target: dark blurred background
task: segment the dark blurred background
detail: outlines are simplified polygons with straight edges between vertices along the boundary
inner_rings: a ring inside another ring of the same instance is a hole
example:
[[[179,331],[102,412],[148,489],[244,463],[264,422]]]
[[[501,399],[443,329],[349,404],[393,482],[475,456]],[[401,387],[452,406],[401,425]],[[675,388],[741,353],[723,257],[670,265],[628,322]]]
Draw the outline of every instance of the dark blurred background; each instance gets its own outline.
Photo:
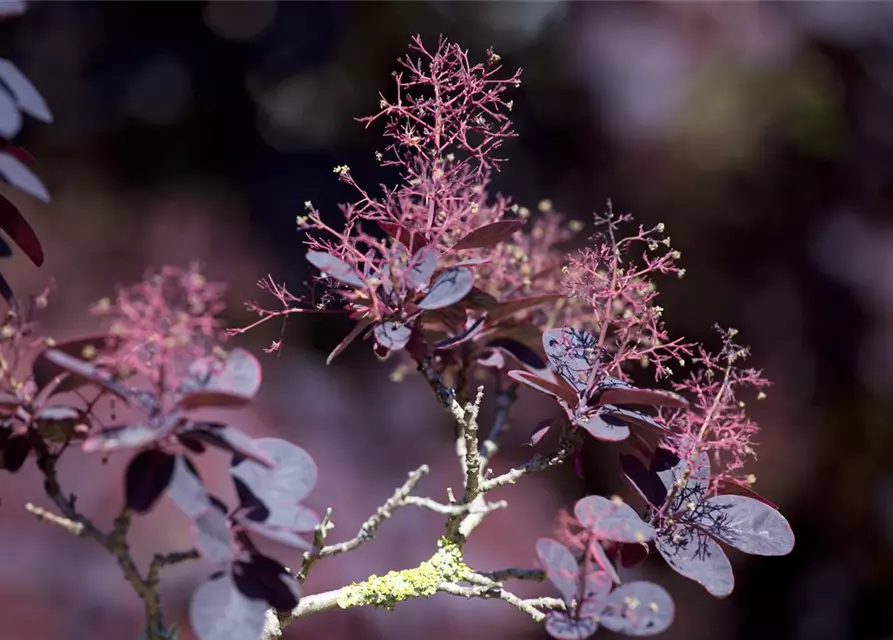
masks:
[[[202,260],[211,276],[231,282],[231,323],[250,322],[242,302],[264,295],[253,284],[268,273],[298,289],[309,275],[294,220],[307,199],[331,214],[354,195],[331,173],[334,165],[349,165],[359,182],[371,188],[391,177],[374,168],[380,129],[365,130],[353,118],[377,111],[377,91],[390,91],[390,73],[415,32],[433,45],[441,33],[469,48],[475,61],[492,45],[509,68],[524,67],[523,86],[513,94],[517,138],[504,149],[510,160],[493,187],[532,209],[543,197],[583,222],[608,199],[648,224],[664,221],[688,273],[685,279],[659,283],[671,332],[711,341],[713,322],[735,326],[775,385],[754,413],[762,425],[756,487],[780,506],[797,532],[797,549],[786,559],[733,556],[738,586],[721,602],[652,559],[636,572],[668,587],[679,609],[667,638],[883,639],[893,635],[893,251],[893,3],[441,2],[213,2],[34,2],[24,16],[0,23],[0,56],[14,60],[41,90],[57,119],[49,125],[29,121],[19,141],[39,159],[38,171],[55,198],[48,206],[6,189],[44,239],[49,259],[40,271],[17,257],[4,273],[20,292],[36,291],[50,274],[60,285],[44,320],[55,336],[68,337],[97,326],[85,308],[152,265]],[[320,483],[309,504],[334,509],[337,539],[347,538],[412,468],[426,461],[434,470],[420,489],[439,499],[460,482],[448,428],[424,384],[413,378],[396,385],[367,348],[355,347],[326,369],[323,359],[349,326],[326,318],[290,322],[283,356],[261,356],[266,369],[262,401],[235,418],[248,432],[286,436],[309,450],[320,464]],[[3,480],[0,525],[0,635],[4,640],[125,639],[139,635],[141,607],[111,560],[88,543],[32,519],[21,507],[27,499],[43,504],[38,477],[27,472]],[[389,612],[365,610],[319,614],[290,626],[287,638],[546,638],[542,629],[502,602],[469,602],[443,595]],[[469,562],[482,569],[533,566],[535,538],[551,533],[557,510],[581,496],[571,472],[562,469],[504,491],[512,507],[489,517],[469,544]],[[433,514],[402,511],[361,551],[319,563],[306,586],[311,593],[429,558],[443,522]],[[121,489],[114,473],[127,460],[71,457],[62,475],[84,509],[104,524],[119,506]],[[134,547],[140,556],[189,545],[186,521],[168,504],[138,522]],[[186,603],[204,569],[197,565],[172,570],[165,583],[165,605],[186,627]],[[503,465],[524,459],[523,435],[554,408],[525,395]],[[611,470],[615,453],[605,446],[587,471],[590,490],[622,490]],[[258,351],[279,335],[271,324],[239,341]],[[519,594],[549,594],[545,585],[522,585]],[[204,473],[221,480],[226,470],[212,461]]]

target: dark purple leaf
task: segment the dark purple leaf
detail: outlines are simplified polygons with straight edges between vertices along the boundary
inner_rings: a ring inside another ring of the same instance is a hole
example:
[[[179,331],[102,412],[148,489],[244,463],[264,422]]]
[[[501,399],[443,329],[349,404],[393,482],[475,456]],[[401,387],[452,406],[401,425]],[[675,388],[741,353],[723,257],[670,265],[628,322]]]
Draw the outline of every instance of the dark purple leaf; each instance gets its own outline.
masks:
[[[779,510],[777,505],[752,489],[747,486],[741,484],[727,479],[721,479],[716,486],[717,490],[716,493],[722,495],[739,495],[751,498],[755,500],[759,501],[773,509]]]
[[[52,115],[46,103],[38,91],[31,82],[10,60],[0,59],[0,80],[10,91],[19,109],[37,119],[48,123],[53,121]]]
[[[0,458],[2,458],[2,468],[14,474],[21,469],[31,450],[31,445],[27,436],[21,435],[10,434],[9,430],[3,428],[2,432],[5,442],[2,442],[2,452],[0,452]]]
[[[186,516],[194,519],[211,507],[210,498],[196,468],[186,456],[177,455],[172,479],[167,488],[167,494]]]
[[[553,302],[561,298],[561,294],[545,294],[537,296],[527,297],[501,302],[492,308],[488,310],[488,317],[491,323],[495,323],[516,313],[547,303]]]
[[[688,401],[680,395],[668,391],[649,389],[621,388],[611,388],[599,393],[598,405],[639,405],[662,406],[678,408],[684,408],[688,406]]]
[[[467,319],[464,329],[460,332],[446,340],[442,340],[434,345],[434,349],[442,349],[451,348],[469,342],[482,333],[485,329],[485,318],[481,317],[476,319]]]
[[[13,308],[17,306],[14,293],[10,285],[3,275],[0,273],[0,293],[9,306]]]
[[[350,265],[344,261],[328,253],[323,252],[309,251],[306,256],[308,261],[320,270],[323,274],[341,282],[356,287],[365,287],[366,283],[357,271]]]
[[[534,350],[521,342],[511,338],[505,337],[493,339],[487,343],[487,347],[497,347],[506,351],[510,354],[524,366],[528,367],[531,371],[536,372],[546,370],[548,366],[541,356]]]
[[[614,413],[599,410],[594,412],[590,411],[578,416],[574,416],[573,423],[585,430],[596,439],[609,442],[616,442],[624,440],[629,437],[630,431],[625,422],[617,418]]]
[[[0,227],[22,250],[25,255],[37,266],[42,266],[44,259],[44,253],[40,242],[33,229],[15,206],[4,197],[0,195]]]
[[[579,590],[579,568],[577,560],[567,547],[554,539],[542,538],[536,542],[536,552],[540,563],[548,578],[559,592],[566,603],[569,605],[577,598]]]
[[[181,437],[191,437],[202,441],[224,450],[253,460],[265,466],[273,466],[271,462],[259,447],[256,440],[239,430],[221,423],[209,422],[198,422],[190,424],[187,430],[181,432]]]
[[[403,349],[410,340],[412,333],[411,328],[400,322],[391,320],[378,323],[373,330],[373,335],[377,344],[388,351],[398,351]]]
[[[452,305],[460,301],[468,294],[472,287],[474,278],[473,273],[468,269],[459,267],[445,270],[434,280],[427,295],[417,304],[419,308],[428,310],[439,309]]]
[[[397,223],[382,221],[377,221],[377,223],[384,232],[405,246],[415,250],[427,246],[428,242],[423,234],[416,232],[411,232],[403,226]]]
[[[498,300],[490,294],[476,287],[472,287],[468,295],[463,299],[462,303],[467,309],[489,310],[494,308],[499,305]]]
[[[176,456],[167,453],[156,449],[151,449],[140,453],[132,459],[126,471],[125,482],[126,507],[138,513],[145,513],[151,509],[168,486],[173,475],[176,460]]]
[[[66,369],[52,362],[47,356],[50,351],[60,351],[82,360],[89,360],[91,355],[103,350],[109,346],[110,340],[107,336],[94,336],[60,344],[51,349],[46,349],[37,356],[32,366],[32,372],[37,389],[43,389],[58,376],[69,373]],[[60,383],[54,391],[58,392],[69,391],[90,382],[70,376],[66,380]]]
[[[277,506],[271,511],[267,511],[265,520],[261,522],[246,518],[241,518],[239,523],[249,531],[289,546],[308,550],[312,544],[297,532],[311,532],[319,523],[319,518],[315,513],[308,509],[299,505],[291,506]]]
[[[24,404],[22,400],[15,395],[7,392],[0,391],[0,413],[14,413]]]
[[[654,429],[662,433],[667,433],[668,429],[653,418],[639,411],[619,408],[611,405],[606,405],[600,408],[599,413],[603,418],[611,417],[610,423],[621,422],[631,426]]]
[[[236,587],[233,577],[228,573],[222,573],[201,585],[192,598],[189,615],[192,630],[200,640],[242,640],[260,638],[264,626],[267,603],[260,599],[247,598]]]
[[[501,220],[483,226],[476,229],[466,235],[450,248],[453,250],[462,250],[487,247],[492,246],[509,238],[524,225],[522,220]]]
[[[567,327],[548,330],[543,333],[542,343],[546,354],[553,368],[577,391],[578,395],[585,393],[593,377],[598,371],[600,362],[596,339],[592,334],[584,330]]]
[[[668,565],[678,573],[704,586],[708,592],[717,597],[725,597],[732,593],[734,586],[734,578],[731,565],[727,557],[716,541],[704,533],[684,525],[675,525],[665,532],[660,532],[655,540],[657,549]]]
[[[178,405],[186,411],[205,407],[234,407],[243,406],[252,400],[260,387],[262,376],[261,365],[254,356],[244,349],[236,348],[229,353],[221,369],[212,374],[207,382],[201,389],[185,394]]]
[[[709,498],[698,505],[694,513],[695,522],[713,536],[735,548],[749,554],[767,556],[779,556],[789,554],[793,549],[795,540],[791,527],[782,514],[761,502],[747,497],[735,495],[722,495]]]
[[[573,390],[564,384],[554,383],[526,371],[518,370],[513,370],[508,372],[508,376],[513,379],[544,393],[551,395],[563,401],[572,407],[576,405],[578,399]]]
[[[290,611],[296,607],[300,596],[300,588],[297,582],[280,563],[268,557],[258,554],[254,554],[249,562],[235,562],[233,568],[233,578],[237,588],[247,597],[261,599],[266,602],[274,609],[278,611]]]
[[[7,182],[21,190],[44,202],[49,202],[51,198],[49,193],[39,178],[24,164],[17,158],[8,152],[0,151],[0,174]]]
[[[83,442],[83,450],[89,453],[110,451],[127,448],[139,448],[155,441],[161,437],[162,432],[158,429],[144,425],[134,424],[135,425],[116,426],[105,428]]]
[[[601,625],[614,632],[637,637],[654,635],[663,632],[673,623],[675,608],[672,598],[661,586],[648,582],[630,582],[615,589],[608,598],[608,605],[599,617]]]
[[[295,445],[277,438],[263,438],[254,440],[258,447],[274,465],[272,469],[238,455],[233,457],[230,473],[236,479],[240,480],[260,500],[271,508],[280,505],[297,505],[310,491],[317,481],[317,470],[314,461],[306,451]]]
[[[367,319],[360,320],[332,351],[327,358],[326,363],[328,365],[341,353],[365,330],[372,324],[372,320]]]
[[[185,447],[194,453],[201,454],[206,451],[206,446],[200,439],[188,434],[181,434],[177,436],[178,441]]]
[[[435,248],[431,247],[423,247],[416,252],[407,265],[407,272],[406,276],[407,282],[414,290],[420,290],[427,286],[436,269],[437,263],[437,253]]]
[[[593,635],[596,631],[598,627],[598,623],[592,618],[578,618],[560,611],[552,611],[547,614],[545,621],[545,629],[549,635],[557,640],[583,640]]]
[[[536,429],[533,434],[527,442],[528,446],[536,446],[548,433],[553,425],[553,419],[547,419],[539,422]]]
[[[653,539],[655,535],[654,530],[649,524],[645,523],[631,507],[618,499],[612,500],[596,495],[590,495],[576,502],[574,513],[578,521],[598,538],[617,542],[636,543],[646,542]]]
[[[649,547],[645,544],[620,544],[620,559],[621,565],[625,568],[633,568],[637,566],[647,558],[649,554]]]
[[[504,354],[508,354],[500,349],[484,349],[476,355],[476,360],[477,364],[484,367],[493,368],[500,370],[504,368],[506,364]]]
[[[226,564],[233,558],[233,536],[227,516],[217,508],[209,503],[203,511],[193,518],[193,522],[191,528],[196,547],[204,559],[216,564]]]
[[[625,454],[620,454],[620,466],[625,476],[646,502],[654,506],[661,506],[667,498],[667,489],[655,472],[650,471],[636,456]]]

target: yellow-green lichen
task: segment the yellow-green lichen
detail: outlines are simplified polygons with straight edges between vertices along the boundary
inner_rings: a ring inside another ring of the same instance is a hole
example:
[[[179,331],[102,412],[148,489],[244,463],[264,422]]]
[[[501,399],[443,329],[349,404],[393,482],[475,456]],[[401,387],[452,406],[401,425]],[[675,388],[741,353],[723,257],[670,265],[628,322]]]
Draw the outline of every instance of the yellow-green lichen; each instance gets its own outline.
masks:
[[[471,570],[463,563],[461,546],[442,537],[438,542],[438,550],[432,558],[411,569],[390,572],[383,576],[373,575],[361,583],[354,583],[344,588],[343,592],[338,599],[338,605],[342,608],[365,606],[374,606],[393,610],[397,603],[408,599],[432,596],[437,590],[437,585],[444,582],[455,582],[464,579]]]

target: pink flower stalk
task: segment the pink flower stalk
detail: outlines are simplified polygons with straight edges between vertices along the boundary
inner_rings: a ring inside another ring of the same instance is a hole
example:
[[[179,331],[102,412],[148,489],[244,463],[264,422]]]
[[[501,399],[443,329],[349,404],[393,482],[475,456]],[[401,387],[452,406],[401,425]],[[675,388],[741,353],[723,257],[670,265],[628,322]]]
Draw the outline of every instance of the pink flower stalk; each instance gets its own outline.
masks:
[[[700,346],[694,362],[698,367],[686,378],[673,383],[674,390],[692,399],[691,407],[686,411],[661,410],[660,417],[674,435],[666,439],[663,446],[677,454],[680,458],[692,461],[702,454],[707,454],[711,463],[710,492],[715,493],[724,486],[737,485],[746,488],[756,482],[753,474],[744,474],[744,466],[749,459],[755,457],[754,438],[759,430],[758,425],[746,415],[744,393],[752,394],[758,400],[765,398],[764,389],[771,384],[758,369],[739,367],[737,363],[749,356],[749,350],[735,343],[733,339],[737,332],[731,329],[721,332],[723,345],[718,354],[711,354]]]
[[[641,224],[634,233],[623,235],[622,226],[634,220],[630,214],[615,215],[609,200],[605,216],[594,215],[597,233],[591,237],[591,245],[572,255],[564,269],[563,292],[573,300],[564,311],[561,323],[580,328],[593,328],[598,334],[597,347],[606,350],[608,359],[606,370],[612,375],[628,381],[623,365],[630,362],[653,365],[656,379],[666,378],[672,374],[671,363],[682,363],[691,353],[692,344],[680,339],[670,339],[662,319],[663,308],[656,304],[658,293],[652,278],[656,275],[676,274],[680,279],[686,271],[676,265],[681,253],[670,248],[670,238],[664,235],[663,222],[647,230]],[[638,262],[633,255],[639,250],[643,251]]]
[[[210,367],[219,359],[213,349],[223,337],[219,315],[225,307],[222,297],[225,290],[224,284],[208,282],[200,272],[198,265],[193,264],[187,269],[167,265],[156,272],[148,272],[141,283],[128,287],[119,287],[115,300],[103,299],[92,307],[94,314],[110,317],[109,334],[114,340],[107,349],[99,354],[94,363],[128,376],[137,375],[148,381],[160,392],[177,389],[188,378],[194,376],[197,367]]]

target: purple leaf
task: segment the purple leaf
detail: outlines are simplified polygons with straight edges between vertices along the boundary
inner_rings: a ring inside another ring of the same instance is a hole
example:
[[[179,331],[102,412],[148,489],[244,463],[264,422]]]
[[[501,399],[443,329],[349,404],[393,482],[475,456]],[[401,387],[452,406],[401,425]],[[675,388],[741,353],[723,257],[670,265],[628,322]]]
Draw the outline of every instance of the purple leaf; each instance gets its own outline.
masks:
[[[305,507],[298,506],[277,506],[271,511],[267,510],[266,519],[262,522],[258,522],[247,517],[239,520],[240,524],[249,531],[289,546],[306,550],[310,549],[311,543],[297,533],[300,532],[311,532],[319,523],[319,518],[315,513]]]
[[[88,355],[103,350],[109,346],[110,339],[106,336],[102,335],[81,339],[60,344],[51,349],[46,349],[37,356],[32,366],[32,373],[36,385],[41,390],[59,375],[68,374],[68,370],[50,360],[47,356],[50,351],[59,351],[83,360],[89,360]],[[70,376],[53,390],[57,393],[72,390],[90,382]]]
[[[327,358],[326,363],[328,365],[341,353],[366,329],[372,324],[372,321],[368,319],[364,319],[359,321],[332,351]]]
[[[229,353],[220,370],[213,373],[201,389],[186,394],[179,400],[179,406],[186,411],[206,407],[236,407],[245,405],[253,399],[260,386],[262,378],[262,368],[256,358],[244,349],[236,348]]]
[[[445,270],[434,280],[427,295],[418,303],[418,308],[429,310],[440,309],[454,304],[462,300],[470,291],[473,285],[474,275],[469,269],[460,267]]]
[[[191,424],[187,430],[181,432],[180,438],[194,438],[208,443],[221,449],[246,457],[266,466],[273,466],[258,446],[256,440],[239,430],[221,423],[207,422],[198,422]]]
[[[12,96],[6,91],[0,88],[0,135],[7,140],[13,139],[21,129],[23,119],[21,113]]]
[[[91,364],[70,355],[59,349],[54,348],[46,351],[44,355],[47,360],[73,376],[80,378],[83,382],[96,384],[116,395],[130,404],[133,400],[132,395],[125,386],[113,380],[110,375]]]
[[[206,509],[195,517],[192,524],[192,533],[196,546],[203,558],[215,564],[224,564],[229,562],[233,555],[233,536],[227,516],[215,506],[209,503]]]
[[[601,625],[614,632],[637,637],[653,635],[663,632],[672,624],[675,613],[674,601],[662,587],[652,583],[639,581],[625,584],[613,591],[608,599],[608,605],[599,617]]]
[[[85,440],[83,444],[83,450],[88,453],[101,452],[108,452],[120,449],[131,448],[140,448],[157,440],[162,434],[158,429],[144,425],[136,424],[132,425],[116,426],[106,428]]]
[[[53,121],[52,115],[46,103],[38,91],[31,82],[10,60],[0,59],[0,79],[12,94],[19,109],[37,119],[48,123]]]
[[[545,629],[549,635],[557,640],[583,640],[593,635],[596,631],[598,627],[598,623],[592,618],[579,618],[572,616],[560,611],[552,611],[547,614],[545,621]]]
[[[235,479],[239,480],[261,501],[270,507],[281,505],[295,505],[306,497],[317,481],[317,469],[312,457],[302,448],[277,438],[262,438],[254,440],[258,447],[273,464],[273,468],[269,468],[238,455],[233,457],[230,473]]]
[[[667,433],[668,429],[653,418],[641,412],[632,410],[619,408],[611,405],[606,405],[600,408],[599,413],[603,418],[610,416],[612,422],[620,421],[630,426],[654,429],[662,433]]]
[[[8,152],[0,151],[0,174],[7,182],[21,190],[44,202],[48,202],[51,200],[50,195],[46,188],[38,177],[25,165],[17,158]]]
[[[483,226],[472,231],[459,240],[456,244],[451,247],[451,250],[462,250],[488,247],[508,239],[513,234],[523,226],[523,221],[519,220],[501,220]]]
[[[688,474],[684,487],[675,490],[673,510],[678,510],[684,503],[693,502],[700,502],[704,497],[708,489],[711,470],[708,455],[702,451],[698,456],[696,462]],[[668,492],[682,481],[689,466],[685,459],[677,459],[678,461],[672,468],[655,471]],[[651,468],[655,468],[656,463],[660,465],[661,456],[668,452],[662,449],[657,449]]]
[[[573,423],[582,428],[595,438],[599,440],[610,442],[616,442],[624,440],[630,435],[630,431],[625,422],[617,418],[614,413],[600,410],[594,412],[590,411],[579,416],[574,416]]]
[[[311,251],[306,254],[307,259],[312,265],[316,267],[324,274],[343,283],[356,287],[365,287],[366,283],[356,270],[350,265],[344,261],[328,253],[322,252]]]
[[[268,605],[264,600],[247,598],[237,589],[234,581],[229,573],[222,573],[201,585],[194,595],[190,605],[189,617],[192,628],[199,640],[243,640],[261,637]]]
[[[675,525],[665,532],[660,532],[655,540],[658,551],[672,569],[678,573],[704,586],[708,592],[717,597],[725,597],[732,593],[734,586],[734,578],[731,565],[726,555],[717,543],[705,533],[684,525]]]
[[[599,541],[593,539],[589,546],[589,551],[603,572],[615,583],[619,584],[621,581],[616,569]]]
[[[31,450],[31,444],[29,438],[24,435],[11,435],[10,430],[6,429],[2,429],[0,437],[0,460],[2,460],[2,468],[12,473],[19,471],[23,465],[27,457]]]
[[[678,408],[684,408],[688,406],[688,401],[680,395],[667,391],[651,389],[623,388],[610,388],[600,393],[598,397],[598,405],[639,405],[662,406]]]
[[[598,372],[600,362],[596,339],[592,334],[587,331],[567,327],[548,330],[543,333],[542,343],[546,354],[553,368],[577,391],[578,395],[585,393],[594,374]]]
[[[737,549],[749,554],[767,556],[779,556],[789,554],[793,549],[795,540],[791,527],[782,514],[762,502],[748,497],[733,495],[722,495],[709,498],[697,506],[695,513],[698,526],[706,528],[709,534]]]
[[[376,342],[379,346],[388,351],[398,351],[403,349],[409,341],[412,334],[412,330],[401,322],[389,320],[377,323],[373,331],[373,335]]]
[[[622,453],[619,457],[622,471],[633,487],[645,501],[654,506],[661,506],[667,498],[667,489],[655,472],[650,470],[635,456]]]
[[[631,543],[636,542],[641,543],[654,539],[655,531],[649,524],[645,523],[631,507],[621,501],[613,501],[598,495],[591,495],[580,500],[576,503],[574,512],[576,517],[583,526],[591,530],[597,538],[610,541]]]
[[[649,546],[645,544],[620,544],[620,559],[621,565],[625,568],[633,568],[637,566],[647,558],[649,554]]]
[[[167,488],[167,494],[180,509],[185,514],[192,519],[196,518],[211,506],[210,498],[198,473],[191,461],[184,456],[178,455],[176,461],[173,476]]]
[[[536,542],[536,552],[540,563],[548,578],[559,592],[564,600],[569,605],[576,599],[579,589],[579,569],[577,560],[567,547],[554,539],[542,538]]]
[[[420,233],[410,231],[400,224],[392,222],[380,221],[376,222],[384,232],[405,246],[414,249],[418,249],[427,245],[428,241],[424,235]]]
[[[553,396],[565,402],[570,406],[575,406],[578,401],[577,397],[572,389],[565,385],[552,382],[526,371],[518,370],[513,370],[508,372],[508,376],[514,380],[518,381],[539,391]]]
[[[248,562],[236,562],[233,566],[233,577],[236,587],[247,597],[261,599],[275,609],[279,611],[290,611],[296,607],[300,596],[300,588],[297,582],[280,563],[268,557],[255,553]]]
[[[34,230],[14,205],[4,197],[0,197],[0,227],[16,244],[31,261],[37,266],[41,266],[44,261],[44,253],[40,242]]]
[[[145,513],[151,509],[168,486],[172,478],[175,466],[175,456],[156,449],[151,449],[140,453],[132,459],[125,473],[125,485],[126,507],[138,513]]]
[[[546,303],[553,302],[561,298],[561,294],[543,294],[545,295],[534,296],[515,299],[499,303],[488,311],[488,316],[491,322],[495,323],[514,314]]]
[[[437,263],[437,253],[434,247],[423,247],[417,251],[407,265],[407,282],[414,290],[420,290],[427,286],[436,269]]]
[[[492,348],[496,347],[506,351],[523,366],[535,373],[543,371],[547,369],[548,365],[536,351],[519,341],[512,338],[504,337],[502,338],[497,338],[488,342],[487,346]]]

